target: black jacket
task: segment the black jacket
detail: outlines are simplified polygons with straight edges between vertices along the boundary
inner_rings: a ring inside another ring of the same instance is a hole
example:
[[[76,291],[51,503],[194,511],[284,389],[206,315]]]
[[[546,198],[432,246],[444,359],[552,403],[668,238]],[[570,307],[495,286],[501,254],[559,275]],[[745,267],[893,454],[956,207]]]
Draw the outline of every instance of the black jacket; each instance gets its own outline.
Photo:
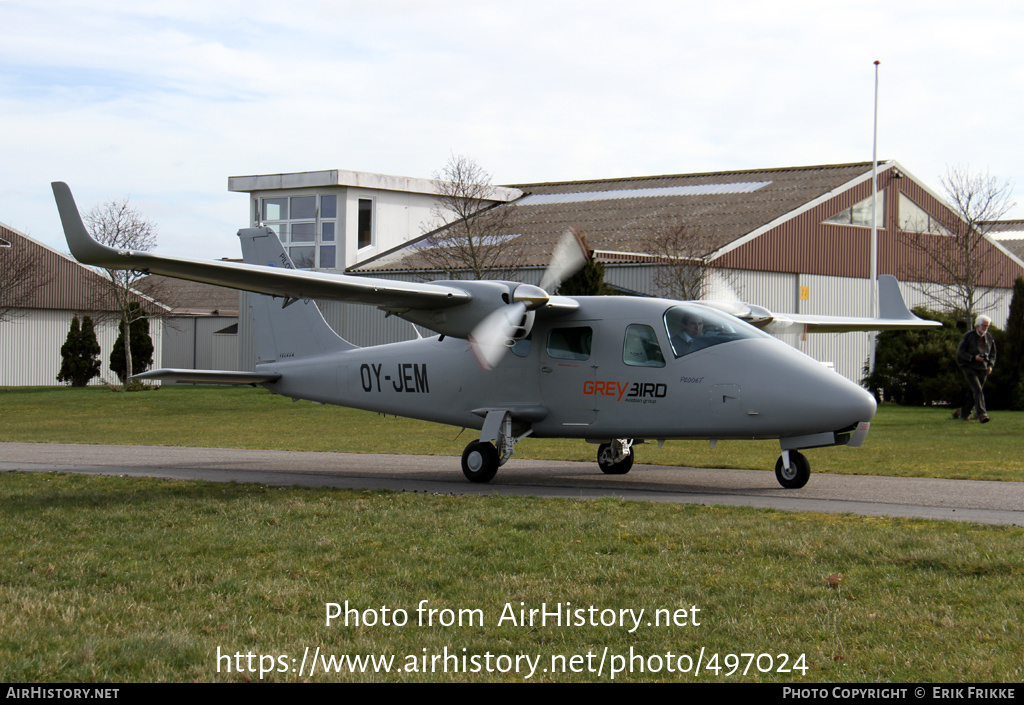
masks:
[[[972,329],[963,336],[957,352],[957,362],[961,368],[974,370],[982,374],[986,373],[988,369],[994,367],[996,360],[996,346],[992,334],[988,332],[983,336],[979,336],[976,329]],[[974,358],[978,355],[987,355],[987,362],[979,362]]]

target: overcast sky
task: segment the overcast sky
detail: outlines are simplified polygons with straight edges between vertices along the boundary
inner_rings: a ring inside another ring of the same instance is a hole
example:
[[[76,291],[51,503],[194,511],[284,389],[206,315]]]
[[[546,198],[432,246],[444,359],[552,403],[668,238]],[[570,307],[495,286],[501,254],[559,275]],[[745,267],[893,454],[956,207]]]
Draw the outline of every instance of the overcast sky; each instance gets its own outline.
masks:
[[[1020,139],[1024,100],[1024,7],[1018,0],[992,1],[731,2],[562,0],[503,2],[456,0],[347,2],[236,0],[0,0],[0,221],[66,252],[48,183],[68,181],[83,210],[111,197],[126,196],[158,226],[161,253],[205,257],[239,256],[236,229],[247,226],[247,195],[227,192],[227,176],[338,168],[428,178],[455,152],[473,157],[501,184],[841,163],[871,160],[875,59],[880,64],[879,159],[894,159],[935,190],[948,166],[963,165],[1012,182],[1017,204],[1008,217],[1024,218],[1024,153]]]

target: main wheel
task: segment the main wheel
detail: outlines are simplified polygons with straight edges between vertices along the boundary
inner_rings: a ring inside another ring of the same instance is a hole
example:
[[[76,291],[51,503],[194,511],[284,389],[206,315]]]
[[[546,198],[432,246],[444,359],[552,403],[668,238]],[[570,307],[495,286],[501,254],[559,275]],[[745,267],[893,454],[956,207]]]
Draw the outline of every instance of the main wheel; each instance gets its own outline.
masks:
[[[775,472],[778,481],[782,487],[789,489],[797,489],[805,486],[809,479],[810,471],[810,466],[809,462],[804,455],[797,451],[789,451],[790,468],[786,469],[784,465],[783,458],[780,456],[776,463]]]
[[[614,459],[610,443],[600,444],[597,455],[597,461],[599,466],[603,473],[613,475],[621,475],[629,472],[634,462],[634,453],[631,449],[631,453],[618,463],[614,463]]]
[[[489,482],[496,475],[499,465],[499,456],[496,447],[488,442],[474,441],[467,445],[462,456],[462,468],[465,476],[470,482],[481,483]]]

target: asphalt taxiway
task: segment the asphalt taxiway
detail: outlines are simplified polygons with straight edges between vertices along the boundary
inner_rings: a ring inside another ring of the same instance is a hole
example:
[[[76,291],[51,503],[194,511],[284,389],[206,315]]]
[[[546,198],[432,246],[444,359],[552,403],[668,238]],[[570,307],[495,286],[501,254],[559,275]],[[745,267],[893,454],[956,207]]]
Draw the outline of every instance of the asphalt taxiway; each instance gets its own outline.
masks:
[[[1024,483],[818,474],[812,472],[809,483],[800,490],[785,490],[777,484],[773,471],[686,468],[636,464],[628,475],[612,476],[602,474],[595,463],[511,459],[489,484],[471,484],[463,478],[458,457],[416,456],[168,447],[0,443],[0,471],[56,472],[155,477],[318,487],[401,490],[453,494],[507,494],[573,498],[617,497],[629,500],[763,507],[786,510],[937,519],[1024,526]]]

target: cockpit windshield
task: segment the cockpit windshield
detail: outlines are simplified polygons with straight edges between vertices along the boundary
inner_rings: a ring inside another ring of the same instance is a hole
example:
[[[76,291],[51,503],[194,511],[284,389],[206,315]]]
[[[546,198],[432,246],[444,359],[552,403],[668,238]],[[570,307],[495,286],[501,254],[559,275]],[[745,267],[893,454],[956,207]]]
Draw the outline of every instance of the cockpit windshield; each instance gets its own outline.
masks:
[[[665,324],[674,354],[678,358],[698,350],[734,340],[769,337],[768,335],[748,324],[724,313],[708,307],[690,304],[681,304],[668,309],[664,315]]]

